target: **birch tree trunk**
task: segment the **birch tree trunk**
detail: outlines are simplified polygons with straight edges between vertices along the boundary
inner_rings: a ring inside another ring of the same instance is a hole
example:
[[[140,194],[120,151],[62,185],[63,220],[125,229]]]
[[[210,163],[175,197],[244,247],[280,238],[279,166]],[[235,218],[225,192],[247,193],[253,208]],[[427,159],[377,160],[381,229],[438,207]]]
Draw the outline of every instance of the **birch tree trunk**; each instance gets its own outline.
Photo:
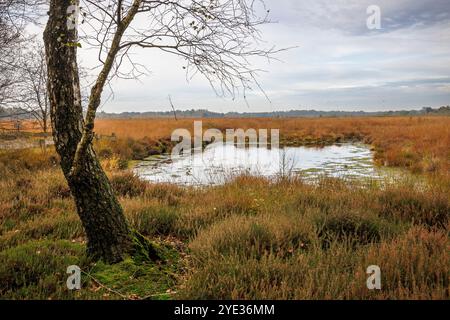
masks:
[[[87,143],[87,147],[81,158],[77,162],[77,170],[73,172],[74,159],[85,129],[83,117],[77,61],[76,29],[69,30],[67,23],[67,11],[70,6],[79,2],[72,0],[50,0],[49,19],[44,34],[48,73],[48,86],[51,121],[56,149],[61,159],[61,166],[75,201],[77,209],[88,239],[88,254],[96,259],[101,259],[111,263],[121,261],[133,248],[133,234],[127,223],[122,209],[101,166],[93,149],[91,142]]]

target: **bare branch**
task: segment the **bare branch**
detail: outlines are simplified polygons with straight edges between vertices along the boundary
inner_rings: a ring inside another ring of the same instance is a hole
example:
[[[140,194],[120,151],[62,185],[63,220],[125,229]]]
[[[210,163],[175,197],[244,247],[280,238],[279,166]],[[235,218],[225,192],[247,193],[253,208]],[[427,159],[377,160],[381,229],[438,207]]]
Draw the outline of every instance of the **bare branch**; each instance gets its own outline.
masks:
[[[154,49],[180,57],[185,61],[184,69],[189,80],[199,73],[204,76],[218,96],[231,95],[233,98],[242,93],[246,98],[246,90],[253,90],[253,85],[262,90],[256,79],[261,70],[251,67],[252,59],[258,57],[270,60],[277,53],[286,49],[258,48],[262,42],[259,26],[270,23],[267,10],[262,0],[99,0],[81,0],[83,20],[77,41],[98,48],[98,59],[101,64],[101,70],[90,94],[82,137],[76,151],[71,171],[74,176],[84,155],[94,136],[94,124],[96,112],[99,107],[103,90],[112,78],[136,78],[148,72],[146,67],[134,61],[132,55],[134,49]]]
[[[252,90],[254,84],[256,89],[262,89],[257,82],[257,74],[262,71],[251,67],[252,59],[257,56],[270,60],[277,53],[287,49],[265,48],[258,48],[262,43],[259,27],[270,22],[268,18],[269,11],[262,0],[162,0],[158,1],[143,0],[134,21],[123,36],[110,77],[135,78],[145,74],[147,70],[132,60],[131,55],[135,48],[155,49],[181,57],[186,63],[184,67],[188,80],[200,73],[206,78],[216,93],[221,96],[230,95],[234,98],[237,94]],[[103,65],[110,50],[117,26],[117,17],[111,13],[129,10],[132,1],[97,1],[85,0],[86,7],[86,22],[81,29],[80,41],[99,48],[99,60]]]

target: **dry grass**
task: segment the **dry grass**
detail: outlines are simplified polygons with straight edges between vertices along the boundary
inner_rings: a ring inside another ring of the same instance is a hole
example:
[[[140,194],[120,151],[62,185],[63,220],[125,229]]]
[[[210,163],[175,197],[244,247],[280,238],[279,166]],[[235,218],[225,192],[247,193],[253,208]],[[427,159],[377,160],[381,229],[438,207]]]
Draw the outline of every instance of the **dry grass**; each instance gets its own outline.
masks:
[[[333,179],[325,179],[316,184],[306,184],[300,180],[284,178],[274,181],[244,175],[224,185],[206,188],[188,188],[143,182],[126,170],[121,170],[120,160],[128,160],[148,147],[163,152],[158,141],[177,127],[191,127],[192,120],[143,120],[128,122],[100,121],[98,128],[105,134],[116,133],[119,137],[127,132],[118,130],[118,124],[125,123],[130,135],[113,143],[100,141],[95,145],[132,226],[145,235],[170,246],[169,265],[139,265],[129,260],[113,267],[99,263],[92,271],[93,275],[131,299],[161,292],[178,292],[175,298],[204,299],[450,299],[450,236],[450,185],[448,181],[449,119],[431,118],[415,118],[247,120],[208,120],[207,126],[224,129],[230,127],[280,127],[284,138],[296,144],[328,143],[350,139],[359,139],[373,144],[378,151],[378,157],[395,165],[425,170],[425,160],[431,157],[435,174],[419,186],[408,178],[386,188],[374,183],[362,188],[360,184]],[[72,263],[91,268],[84,255],[85,237],[66,183],[57,164],[57,158],[51,149],[46,155],[38,150],[0,151],[0,298],[107,299],[123,297],[109,294],[91,282],[84,282],[82,290],[75,294],[65,290],[65,268]],[[366,267],[376,264],[380,266],[382,273],[382,290],[371,291],[366,288]],[[166,124],[145,140],[144,131]]]
[[[33,120],[23,120],[21,121],[20,122],[20,131],[30,132],[37,133],[41,132],[42,130],[38,122]],[[1,120],[0,123],[0,133],[2,130],[9,131],[15,131],[17,130],[16,123],[15,121],[7,121]]]
[[[450,243],[448,236],[450,211],[449,189],[431,184],[425,189],[405,181],[389,188],[382,188],[375,185],[365,188],[333,179],[326,179],[314,186],[295,179],[281,179],[274,182],[244,175],[225,185],[208,188],[183,188],[171,185],[144,183],[127,171],[108,171],[131,225],[141,233],[154,239],[167,239],[183,258],[185,254],[177,242],[190,247],[188,274],[177,269],[177,274],[184,276],[176,281],[167,279],[170,290],[179,291],[176,297],[194,299],[449,299]],[[31,298],[36,297],[77,298],[63,290],[64,276],[49,277],[56,272],[63,274],[67,263],[85,263],[83,252],[85,236],[63,177],[58,168],[24,169],[19,173],[7,174],[0,184],[0,259],[4,265],[0,269],[0,277],[11,284],[0,292],[5,297]],[[383,290],[379,291],[367,291],[365,268],[374,264],[381,266]],[[125,278],[115,276],[115,270],[101,269],[112,277],[107,279],[111,285],[125,288],[124,293],[136,292],[136,285],[149,285],[150,278],[141,279],[128,288]],[[87,298],[114,298],[93,293],[92,283],[77,296]],[[113,267],[136,271],[137,265]],[[17,280],[14,275],[19,268],[22,276]],[[140,293],[155,293],[151,287]],[[46,280],[39,280],[42,273]]]

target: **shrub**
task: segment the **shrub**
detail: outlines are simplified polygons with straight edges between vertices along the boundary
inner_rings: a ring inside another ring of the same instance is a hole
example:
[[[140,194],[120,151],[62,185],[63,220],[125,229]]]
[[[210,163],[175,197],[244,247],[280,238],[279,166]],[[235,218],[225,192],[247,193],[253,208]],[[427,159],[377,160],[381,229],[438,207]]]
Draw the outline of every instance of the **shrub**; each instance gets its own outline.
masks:
[[[418,224],[423,224],[431,227],[433,226],[445,228],[448,222],[450,215],[450,201],[447,193],[438,191],[420,192],[413,190],[403,189],[391,189],[381,193],[378,199],[381,215],[391,219],[397,219],[409,221]]]
[[[141,233],[147,236],[164,235],[168,235],[176,233],[176,224],[179,217],[178,213],[174,209],[166,207],[161,207],[148,207],[141,210],[131,215],[131,222],[134,228],[135,228]]]
[[[145,193],[145,198],[150,199],[156,199],[170,206],[177,206],[180,202],[182,196],[187,192],[178,186],[169,184],[148,184]]]
[[[148,184],[144,181],[143,181],[132,172],[125,172],[123,173],[113,174],[110,179],[113,188],[117,195],[125,197],[134,197],[141,196],[145,191]]]
[[[373,218],[366,218],[362,215],[354,214],[339,214],[317,218],[318,234],[319,237],[322,241],[322,246],[325,248],[329,248],[332,243],[336,241],[348,243],[353,246],[356,245],[364,245],[375,242],[379,242],[381,238],[381,233],[379,225]]]
[[[275,216],[253,217],[232,216],[225,220],[212,225],[209,229],[203,230],[191,244],[192,249],[194,254],[200,258],[215,256],[235,254],[247,257],[260,258],[263,256],[273,254],[277,256],[286,258],[290,256],[295,252],[306,250],[309,246],[311,242],[310,232],[307,227],[294,218],[285,216]]]

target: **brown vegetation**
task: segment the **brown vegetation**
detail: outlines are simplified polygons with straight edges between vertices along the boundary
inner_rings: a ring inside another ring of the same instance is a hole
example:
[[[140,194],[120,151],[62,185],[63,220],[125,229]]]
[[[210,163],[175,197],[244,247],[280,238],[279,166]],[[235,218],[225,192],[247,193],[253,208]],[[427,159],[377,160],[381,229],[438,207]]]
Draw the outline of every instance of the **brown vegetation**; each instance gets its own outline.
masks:
[[[51,147],[46,154],[37,149],[0,151],[0,298],[105,299],[173,298],[210,299],[450,299],[449,269],[450,185],[448,180],[449,118],[429,118],[296,119],[204,120],[205,126],[221,128],[279,126],[285,143],[302,144],[318,143],[322,144],[355,139],[372,143],[381,162],[434,173],[420,176],[426,183],[417,184],[415,178],[400,180],[388,186],[376,183],[365,185],[333,179],[324,179],[315,184],[307,184],[299,179],[283,178],[273,181],[247,176],[240,177],[222,186],[195,188],[143,182],[127,170],[129,160],[142,157],[149,152],[162,152],[170,147],[166,139],[174,127],[192,128],[192,120],[148,120],[98,121],[99,134],[109,135],[114,132],[118,139],[99,139],[95,146],[131,225],[142,234],[155,240],[165,251],[164,260],[154,264],[128,259],[118,265],[94,264],[85,257],[86,236],[79,220],[66,182],[57,163],[58,159]],[[65,269],[72,264],[80,265],[84,271],[82,289],[74,293],[65,289]],[[366,268],[370,265],[380,265],[382,272],[382,290],[369,291],[366,286]],[[434,169],[424,170],[428,160],[433,159]]]

